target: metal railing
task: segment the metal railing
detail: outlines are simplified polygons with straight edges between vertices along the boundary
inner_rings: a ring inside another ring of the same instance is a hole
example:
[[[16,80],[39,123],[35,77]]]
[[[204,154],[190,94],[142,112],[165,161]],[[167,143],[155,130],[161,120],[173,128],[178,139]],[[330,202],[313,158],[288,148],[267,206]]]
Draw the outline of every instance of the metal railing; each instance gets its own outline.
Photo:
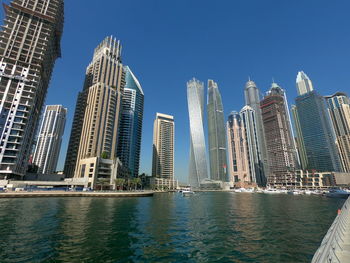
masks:
[[[338,214],[327,233],[323,239],[321,245],[313,256],[312,263],[321,263],[328,262],[341,263],[350,262],[350,196],[344,204],[342,208],[338,213]]]

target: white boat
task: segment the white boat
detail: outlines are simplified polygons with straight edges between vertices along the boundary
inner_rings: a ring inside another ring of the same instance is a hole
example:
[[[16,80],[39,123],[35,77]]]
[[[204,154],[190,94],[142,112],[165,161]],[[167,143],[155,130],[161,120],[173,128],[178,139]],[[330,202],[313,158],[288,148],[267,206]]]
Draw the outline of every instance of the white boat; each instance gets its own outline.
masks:
[[[311,195],[313,191],[309,190],[305,190],[304,193],[307,195]]]
[[[182,193],[183,196],[188,195],[192,195],[195,193],[191,190],[183,190]]]
[[[271,188],[269,189],[267,189],[263,190],[264,193],[269,194],[279,194],[282,192],[280,190]]]

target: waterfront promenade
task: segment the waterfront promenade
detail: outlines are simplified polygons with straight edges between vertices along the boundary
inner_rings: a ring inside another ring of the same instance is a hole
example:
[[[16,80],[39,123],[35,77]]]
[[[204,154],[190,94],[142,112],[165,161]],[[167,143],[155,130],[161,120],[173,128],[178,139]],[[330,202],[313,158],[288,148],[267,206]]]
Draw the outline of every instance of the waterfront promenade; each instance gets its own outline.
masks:
[[[152,191],[136,191],[104,192],[100,191],[92,192],[70,191],[37,191],[29,192],[25,191],[17,192],[12,191],[10,192],[0,193],[0,198],[22,198],[45,197],[116,197],[114,198],[123,197],[142,197],[153,196],[154,192]]]

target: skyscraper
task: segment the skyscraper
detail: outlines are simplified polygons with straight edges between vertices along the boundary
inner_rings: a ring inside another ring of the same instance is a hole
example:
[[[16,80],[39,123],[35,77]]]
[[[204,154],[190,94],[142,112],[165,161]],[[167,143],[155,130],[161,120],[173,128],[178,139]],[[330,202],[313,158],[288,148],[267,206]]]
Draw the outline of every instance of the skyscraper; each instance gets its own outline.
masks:
[[[43,174],[51,174],[55,172],[59,156],[61,146],[62,138],[64,131],[66,119],[67,109],[62,107],[62,105],[47,105],[44,113],[39,132],[38,139],[35,149],[33,157],[33,162],[38,168],[38,173]]]
[[[189,184],[194,188],[199,188],[202,180],[208,178],[207,166],[206,151],[204,131],[204,84],[194,78],[187,82],[187,97],[189,114],[190,132],[190,149],[189,172]]]
[[[304,170],[307,169],[307,157],[306,153],[305,146],[302,134],[302,131],[298,114],[297,109],[298,108],[294,105],[292,105],[291,109],[294,122],[294,125],[296,133],[296,141],[298,153],[300,161],[301,168]]]
[[[105,160],[115,160],[117,156],[118,130],[123,85],[121,57],[121,46],[119,41],[112,37],[107,37],[98,46],[94,51],[93,60],[87,68],[85,81],[83,91],[79,94],[73,124],[70,141],[73,143],[69,145],[67,154],[65,171],[67,171],[67,176],[72,176],[72,171],[75,177],[83,177],[88,176],[86,167],[89,165],[95,167],[91,182],[92,187],[100,175],[94,162],[100,162],[101,158]],[[75,169],[70,168],[75,163]]]
[[[174,145],[175,127],[174,118],[173,116],[159,113],[157,113],[156,118],[154,122],[153,141],[153,149],[152,172],[152,176],[158,178],[170,180],[174,180]]]
[[[308,88],[306,92],[304,87],[312,87],[312,82],[306,75],[299,72],[296,81],[296,85],[299,96],[295,99],[296,104],[297,114],[299,121],[301,134],[298,134],[298,137],[302,137],[304,142],[307,161],[306,169],[321,171],[340,171],[340,163],[336,146],[335,141],[336,140],[330,118],[326,106],[325,99],[321,96],[312,88]]]
[[[253,182],[249,172],[248,151],[246,139],[246,134],[243,121],[242,120],[241,115],[234,111],[229,115],[228,120],[226,125],[227,129],[228,153],[228,160],[229,182],[237,183],[238,182]]]
[[[0,105],[0,177],[9,176],[19,177],[25,175],[36,129],[38,125],[39,116],[43,106],[55,61],[60,55],[60,43],[63,27],[63,18],[64,14],[63,0],[40,1],[36,0],[13,0],[9,5],[5,5],[5,15],[4,24],[0,32],[0,92],[1,96]]]
[[[329,111],[335,132],[338,146],[339,150],[342,167],[344,172],[350,173],[350,100],[346,93],[338,92],[330,96],[326,96]]]
[[[268,161],[266,145],[263,124],[260,106],[260,98],[259,91],[254,81],[249,80],[246,84],[244,92],[245,96],[245,102],[247,106],[251,107],[254,111],[254,120],[251,121],[254,122],[256,132],[256,139],[247,137],[247,140],[253,142],[255,139],[258,152],[255,154],[249,154],[253,156],[255,165],[259,165],[259,167],[255,167],[256,175],[257,180],[260,176],[262,185],[266,184],[266,178],[269,173]],[[250,130],[253,129],[252,125]],[[254,151],[256,150],[249,148]],[[258,185],[260,183],[257,181]]]
[[[225,125],[222,101],[218,86],[213,80],[208,80],[208,98],[207,103],[208,125],[209,148],[210,170],[210,176],[212,180],[219,180],[224,182],[227,181],[227,171],[226,173],[227,165],[226,146]]]
[[[297,86],[297,92],[300,97],[302,95],[308,93],[314,90],[313,87],[313,85],[311,81],[307,75],[302,71],[301,71],[299,72],[298,72],[296,80]]]
[[[275,83],[272,83],[271,89],[267,93],[267,94],[261,102],[262,119],[263,121],[269,164],[270,173],[268,177],[268,184],[273,185],[290,186],[295,184],[294,176],[294,172],[297,165],[294,142],[291,129],[290,119],[288,115],[287,105],[286,104],[285,91]]]
[[[124,68],[125,80],[124,92],[122,100],[122,104],[120,125],[119,129],[118,150],[117,154],[124,166],[128,168],[132,176],[137,177],[139,172],[140,154],[142,130],[143,111],[144,103],[144,94],[139,82],[129,67],[125,66]]]
[[[255,183],[260,186],[266,186],[266,179],[265,174],[263,168],[264,166],[262,160],[260,148],[259,148],[261,144],[259,143],[257,123],[257,117],[255,111],[251,107],[246,105],[241,109],[240,113],[245,134],[246,141],[246,145],[248,158],[249,172],[251,179],[251,181]]]

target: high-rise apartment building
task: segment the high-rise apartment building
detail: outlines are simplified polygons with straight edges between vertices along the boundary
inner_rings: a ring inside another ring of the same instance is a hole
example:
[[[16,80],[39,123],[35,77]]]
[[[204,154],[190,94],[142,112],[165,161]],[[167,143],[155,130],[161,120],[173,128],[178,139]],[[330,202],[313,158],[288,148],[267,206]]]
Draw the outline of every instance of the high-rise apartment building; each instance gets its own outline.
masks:
[[[241,109],[240,114],[243,126],[244,126],[245,138],[248,158],[249,172],[250,177],[252,182],[260,186],[266,186],[266,179],[265,174],[263,168],[264,167],[261,155],[259,139],[258,134],[257,121],[257,117],[255,111],[251,107],[246,105]]]
[[[260,106],[260,97],[259,90],[256,85],[254,81],[249,80],[246,84],[244,89],[245,101],[246,105],[253,109],[254,113],[251,117],[255,119],[249,124],[253,125],[254,122],[256,133],[256,138],[247,138],[248,141],[252,141],[252,146],[254,145],[253,142],[255,140],[256,145],[258,152],[255,154],[250,154],[254,159],[254,165],[255,165],[254,169],[256,172],[257,183],[259,184],[259,180],[261,181],[260,185],[266,185],[266,179],[269,173],[268,161],[266,145],[262,118]],[[253,127],[251,125],[250,130],[253,130]],[[256,151],[250,148],[249,152],[250,151]]]
[[[66,119],[67,109],[59,105],[47,105],[46,107],[40,127],[38,138],[33,157],[33,162],[38,168],[37,172],[41,174],[53,174],[56,170],[58,160],[61,146],[62,138],[64,131]]]
[[[143,116],[144,98],[144,93],[138,80],[128,66],[124,66],[125,81],[124,92],[122,100],[122,104],[120,125],[119,129],[118,150],[117,154],[124,167],[129,169],[131,176],[137,177],[139,172],[140,154]]]
[[[229,182],[235,183],[240,182],[253,182],[249,172],[248,149],[247,147],[246,134],[243,122],[241,116],[238,112],[231,112],[226,125],[227,129],[228,153],[228,160]]]
[[[153,149],[152,172],[152,176],[158,178],[174,181],[174,144],[175,128],[174,117],[170,115],[165,114],[157,113],[156,118],[154,122],[153,141]]]
[[[55,61],[61,55],[60,48],[60,42],[63,29],[64,5],[62,0],[39,1],[35,0],[13,0],[9,5],[5,5],[5,20],[0,32],[0,146],[0,177],[10,176],[17,177],[23,176],[26,171],[36,129],[38,125],[39,116],[42,109]]]
[[[204,84],[201,82],[193,78],[193,79],[187,82],[187,96],[189,116],[190,130],[190,149],[189,172],[189,184],[194,188],[199,188],[200,184],[203,180],[208,178],[206,150],[204,131]]]
[[[122,75],[123,67],[121,61],[121,47],[120,42],[111,36],[104,39],[95,49],[92,61],[87,68],[83,91],[79,93],[73,123],[67,154],[65,166],[65,172],[67,177],[75,176],[80,178],[84,173],[80,173],[81,166],[79,163],[82,159],[93,157],[104,157],[104,159],[114,159],[117,155],[118,129],[122,94],[123,90],[123,80]]]
[[[298,154],[300,161],[300,165],[303,170],[307,169],[307,158],[304,141],[303,139],[301,126],[297,110],[297,107],[294,105],[292,105],[291,110],[294,122],[294,127],[297,135],[295,139],[296,141],[297,148]]]
[[[342,170],[345,172],[350,173],[350,100],[346,93],[338,92],[330,96],[326,96],[328,107],[332,122],[335,132],[342,166]]]
[[[288,115],[288,105],[286,105],[285,91],[275,83],[272,83],[272,87],[261,102],[262,120],[263,120],[265,137],[269,162],[270,173],[268,177],[268,184],[273,185],[290,186],[295,184],[294,172],[297,165],[294,141],[291,128],[290,119]]]
[[[223,181],[223,182],[227,181],[227,167],[226,144],[225,125],[222,101],[218,86],[213,80],[208,80],[207,108],[208,124],[209,153],[210,167],[210,178],[213,180]]]
[[[329,114],[327,110],[325,99],[312,88],[306,89],[306,92],[304,87],[312,87],[312,82],[306,75],[299,72],[296,81],[296,85],[299,96],[295,99],[298,119],[299,119],[301,133],[297,135],[304,143],[307,161],[306,169],[320,171],[340,171],[340,162],[335,142],[336,140],[333,127],[332,126]]]
[[[297,86],[297,90],[298,96],[300,96],[310,92],[314,90],[313,87],[313,85],[311,81],[307,75],[302,71],[298,72],[296,80]]]

